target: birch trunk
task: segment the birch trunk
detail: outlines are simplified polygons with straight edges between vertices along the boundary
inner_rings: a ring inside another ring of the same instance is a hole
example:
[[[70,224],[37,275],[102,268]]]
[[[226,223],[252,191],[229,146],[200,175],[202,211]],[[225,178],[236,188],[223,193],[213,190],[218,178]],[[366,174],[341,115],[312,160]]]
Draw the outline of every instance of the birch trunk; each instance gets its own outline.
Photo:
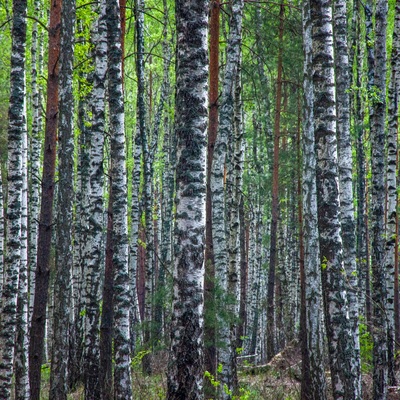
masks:
[[[4,218],[4,206],[3,185],[2,172],[0,167],[0,300],[1,298],[3,289],[4,269],[4,240],[5,236],[4,235],[5,231]],[[0,308],[1,306],[1,301],[0,303]]]
[[[219,129],[215,144],[212,166],[210,185],[212,197],[212,231],[216,281],[220,285],[223,305],[226,301],[228,276],[228,244],[226,214],[226,198],[224,178],[224,173],[227,160],[228,140],[230,133],[233,129],[235,80],[237,75],[237,70],[240,60],[243,0],[233,0],[229,24],[230,29],[227,48],[227,58],[220,104]],[[221,345],[217,361],[222,364],[222,371],[219,378],[221,382],[221,398],[231,398],[226,392],[232,392],[234,377],[230,362],[232,349],[229,330],[229,321],[220,320],[220,330],[218,334]],[[223,389],[226,385],[227,390]]]
[[[387,398],[388,373],[388,350],[386,308],[387,310],[387,275],[385,268],[384,236],[385,212],[385,186],[384,182],[385,148],[386,84],[386,34],[388,5],[386,0],[379,0],[376,5],[375,17],[374,68],[374,77],[373,88],[375,95],[370,111],[371,139],[371,159],[372,177],[371,200],[372,236],[372,252],[371,256],[372,278],[373,324],[373,395],[375,400],[382,400]]]
[[[207,24],[208,2],[204,0],[176,0],[177,53],[176,78],[176,119],[175,126],[178,143],[177,149],[176,183],[177,187],[175,240],[173,317],[171,333],[171,349],[168,370],[168,386],[167,399],[171,400],[184,398],[190,400],[203,399],[203,379],[204,369],[203,350],[203,312],[204,248],[206,177],[207,89],[208,70],[207,49]]]
[[[30,142],[29,161],[29,181],[30,185],[29,196],[29,212],[28,217],[29,235],[28,239],[29,243],[28,247],[29,255],[29,322],[31,319],[33,307],[37,253],[38,222],[40,201],[39,202],[40,188],[40,181],[39,177],[40,171],[40,164],[41,142],[40,136],[42,128],[41,93],[37,78],[42,74],[42,40],[39,36],[38,28],[38,24],[35,20],[32,26],[31,63],[31,74],[32,110],[33,116]],[[41,16],[41,1],[37,0],[34,3],[35,16]]]
[[[345,352],[350,356],[350,373],[347,377],[349,390],[347,397],[355,400],[362,398],[361,389],[361,365],[360,356],[358,300],[357,292],[358,288],[356,257],[356,246],[352,174],[353,170],[352,157],[352,150],[350,134],[350,101],[349,90],[351,86],[350,77],[350,70],[347,40],[347,6],[345,0],[336,0],[334,4],[334,32],[336,87],[336,96],[338,155],[339,179],[340,217],[343,247],[343,258],[347,284],[346,287],[349,310],[350,328],[350,341],[346,343]]]
[[[126,157],[124,125],[124,105],[122,79],[122,66],[121,27],[119,17],[119,6],[117,0],[108,0],[106,9],[108,56],[108,84],[111,140],[111,168],[113,205],[112,209],[113,215],[113,262],[115,271],[114,280],[114,345],[115,357],[114,380],[114,399],[128,400],[132,398],[130,366],[130,353],[129,342],[130,338],[129,327],[129,288],[128,257],[129,247],[128,242]]]
[[[304,89],[303,142],[302,147],[303,155],[302,200],[304,243],[304,285],[306,352],[303,356],[303,366],[302,370],[303,378],[309,385],[302,384],[301,398],[305,400],[324,400],[328,397],[326,391],[327,387],[323,358],[324,359],[323,315],[322,292],[318,223],[317,187],[316,182],[316,163],[314,129],[313,123],[314,117],[314,100],[312,70],[313,61],[312,25],[310,11],[310,2],[305,0],[303,11],[303,47],[305,56],[304,69]]]
[[[332,5],[330,1],[311,0],[312,41],[313,53],[314,117],[314,129],[316,156],[317,199],[320,254],[324,300],[326,329],[328,340],[333,393],[334,399],[351,399],[354,394],[351,383],[348,378],[352,373],[352,366],[353,362],[351,354],[347,354],[346,349],[350,339],[350,325],[347,317],[348,309],[346,294],[343,260],[343,250],[339,217],[339,207],[338,166],[336,134],[336,110],[334,64],[332,22]]]
[[[103,240],[104,218],[104,175],[103,158],[105,127],[105,103],[107,60],[107,37],[106,14],[106,2],[102,0],[99,4],[99,14],[95,39],[95,70],[93,76],[92,119],[89,174],[90,178],[89,223],[86,254],[87,254],[86,293],[85,344],[85,393],[86,399],[100,399],[100,378],[99,369],[100,363],[99,332],[101,290],[101,279],[104,269],[104,244]]]
[[[396,1],[395,14],[395,25],[393,35],[393,39],[391,59],[391,77],[389,85],[388,102],[389,100],[388,111],[387,157],[386,171],[387,205],[386,239],[385,254],[385,265],[387,276],[388,299],[387,303],[388,339],[388,371],[389,385],[396,385],[394,360],[395,362],[395,318],[398,318],[395,312],[396,297],[395,296],[395,271],[398,266],[395,261],[397,226],[398,217],[397,212],[398,198],[396,177],[398,158],[398,120],[400,80],[400,58],[399,56],[400,44],[399,34],[400,30],[400,3]]]
[[[27,1],[13,1],[11,66],[10,79],[10,97],[8,117],[8,149],[7,175],[8,183],[7,212],[6,252],[4,274],[4,284],[1,301],[0,328],[0,398],[6,399],[11,398],[11,388],[14,369],[13,367],[17,316],[17,304],[20,266],[22,261],[26,264],[26,254],[21,257],[21,252],[26,253],[26,240],[22,245],[21,240],[22,234],[26,239],[26,232],[22,233],[22,218],[26,219],[26,199],[24,203],[25,211],[22,210],[23,190],[26,197],[26,187],[23,181],[23,174],[25,175],[23,160],[26,143],[26,138],[25,77],[26,16]]]
[[[25,124],[25,131],[22,138],[22,191],[21,214],[21,235],[20,239],[21,245],[21,253],[19,275],[17,309],[17,324],[15,356],[15,400],[28,400],[30,396],[30,392],[28,372],[28,349],[29,345],[28,330],[28,147],[27,128]],[[26,116],[26,111],[23,112]]]

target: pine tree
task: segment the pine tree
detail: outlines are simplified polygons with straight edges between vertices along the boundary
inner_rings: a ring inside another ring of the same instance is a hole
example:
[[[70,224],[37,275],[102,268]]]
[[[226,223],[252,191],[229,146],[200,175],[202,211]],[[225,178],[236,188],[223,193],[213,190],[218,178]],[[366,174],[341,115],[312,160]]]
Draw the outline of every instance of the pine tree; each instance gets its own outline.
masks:
[[[57,214],[56,272],[54,287],[53,336],[51,359],[50,390],[49,398],[53,400],[66,400],[68,392],[68,382],[67,375],[68,359],[70,314],[72,314],[72,300],[71,283],[73,264],[72,233],[73,219],[72,215],[74,194],[73,188],[74,150],[74,102],[72,81],[73,76],[75,16],[75,0],[63,0],[62,4],[61,27],[61,41],[59,83],[58,170],[59,187],[58,185]]]
[[[55,184],[54,180],[56,155],[56,136],[58,116],[58,69],[60,34],[61,2],[57,0],[51,3],[50,13],[48,65],[46,117],[45,136],[43,162],[41,204],[39,221],[37,263],[35,274],[35,294],[32,315],[29,348],[29,376],[32,400],[40,400],[41,368],[45,342],[46,309],[48,298],[50,271],[50,255],[53,220],[53,203]]]

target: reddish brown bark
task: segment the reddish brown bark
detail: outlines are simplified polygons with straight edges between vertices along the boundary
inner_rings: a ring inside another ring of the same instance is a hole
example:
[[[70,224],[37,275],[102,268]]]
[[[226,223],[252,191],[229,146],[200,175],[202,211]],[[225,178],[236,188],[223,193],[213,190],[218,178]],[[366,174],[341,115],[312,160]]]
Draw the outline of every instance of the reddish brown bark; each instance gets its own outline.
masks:
[[[204,285],[205,295],[205,304],[209,312],[212,312],[214,303],[214,285],[215,273],[213,257],[212,224],[212,208],[210,186],[211,169],[214,151],[214,147],[218,130],[218,122],[219,60],[220,0],[211,0],[210,33],[209,66],[209,119],[208,136],[207,169],[206,218],[206,233],[205,242],[206,246],[205,253],[205,281]],[[205,345],[205,369],[215,376],[216,374],[216,357],[215,334],[215,328],[213,323],[207,323],[206,319],[204,335]],[[206,381],[206,393],[212,394],[213,390],[212,386]]]
[[[31,391],[31,400],[40,400],[41,367],[43,354],[47,305],[50,271],[51,242],[53,217],[54,179],[55,171],[58,113],[58,88],[60,40],[61,6],[61,0],[52,0],[50,11],[49,40],[48,69],[47,92],[45,138],[43,162],[42,188],[41,207],[39,221],[38,239],[37,262],[35,277],[36,284],[30,335],[29,356],[29,376]]]
[[[280,117],[282,106],[282,82],[283,60],[283,38],[285,5],[283,1],[280,7],[279,22],[279,44],[277,68],[277,84],[274,127],[274,144],[273,167],[272,205],[270,247],[269,270],[268,280],[267,299],[267,318],[268,322],[267,329],[267,358],[268,362],[273,357],[275,352],[274,311],[274,296],[275,274],[277,254],[277,230],[279,214],[279,161],[280,125]]]
[[[109,193],[108,216],[107,229],[106,248],[105,271],[103,293],[103,301],[100,331],[100,362],[101,366],[100,370],[101,396],[101,400],[112,400],[114,395],[113,384],[112,361],[112,349],[113,327],[114,311],[113,313],[114,303],[113,299],[114,291],[114,278],[113,255],[112,233],[113,229],[112,196],[112,184],[110,176],[109,183]]]

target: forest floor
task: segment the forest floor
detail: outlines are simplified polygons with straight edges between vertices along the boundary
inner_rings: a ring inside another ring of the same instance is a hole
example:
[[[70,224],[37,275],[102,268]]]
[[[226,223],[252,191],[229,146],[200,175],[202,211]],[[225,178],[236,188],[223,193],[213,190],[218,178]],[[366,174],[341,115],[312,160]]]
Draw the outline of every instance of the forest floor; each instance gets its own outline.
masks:
[[[283,351],[279,353],[266,365],[253,366],[246,362],[241,363],[239,367],[239,376],[240,394],[234,400],[299,400],[301,385],[301,355],[300,346],[295,342],[291,342]],[[166,378],[167,352],[161,352],[152,360],[153,376],[144,376],[141,371],[140,361],[134,365],[132,380],[134,400],[164,400],[166,392]],[[363,373],[363,400],[372,400],[372,373]],[[43,382],[42,399],[48,399],[49,374],[44,370]],[[387,400],[400,400],[400,387],[392,387]],[[82,400],[84,395],[81,387],[69,395],[68,400]],[[327,399],[332,400],[331,393]],[[398,372],[398,380],[400,383],[400,376]]]

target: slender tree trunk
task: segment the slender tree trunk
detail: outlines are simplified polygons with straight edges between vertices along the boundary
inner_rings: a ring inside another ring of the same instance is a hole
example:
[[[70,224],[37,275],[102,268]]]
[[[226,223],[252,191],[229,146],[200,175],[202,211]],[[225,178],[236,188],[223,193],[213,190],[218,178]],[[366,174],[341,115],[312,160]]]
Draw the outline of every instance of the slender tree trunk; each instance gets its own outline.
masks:
[[[4,204],[3,187],[3,183],[1,165],[0,167],[0,300],[1,298],[3,289],[4,269],[4,240],[5,236],[4,213]]]
[[[373,395],[375,400],[387,399],[388,373],[388,350],[386,308],[387,310],[387,288],[384,255],[384,239],[385,199],[384,168],[385,162],[385,120],[386,98],[386,49],[387,1],[379,0],[376,5],[375,20],[375,32],[374,53],[375,57],[374,68],[374,86],[377,98],[373,103],[370,109],[371,139],[371,160],[372,176],[371,199],[372,233],[372,252],[371,256],[372,272],[373,329],[373,341],[374,345],[373,352]]]
[[[353,105],[354,121],[356,137],[356,148],[357,190],[357,216],[356,253],[358,261],[358,291],[359,315],[365,318],[366,314],[366,281],[369,274],[368,269],[369,264],[367,255],[368,251],[368,241],[366,240],[367,218],[366,214],[365,159],[364,138],[365,134],[364,129],[364,116],[361,91],[356,89],[354,96]],[[352,45],[356,48],[354,61],[356,64],[354,78],[354,83],[359,90],[361,86],[362,67],[363,55],[361,49],[361,20],[358,0],[354,0],[354,12],[356,15],[356,32],[355,37],[356,42]]]
[[[240,57],[243,0],[233,0],[229,25],[230,29],[227,48],[227,59],[221,98],[221,105],[219,119],[219,129],[215,144],[212,165],[210,185],[212,196],[212,232],[216,280],[221,288],[222,298],[222,304],[225,304],[227,292],[228,256],[228,246],[227,227],[225,218],[226,212],[226,192],[224,179],[229,135],[233,129],[234,107],[234,96],[235,84]],[[222,371],[220,375],[222,398],[229,398],[229,395],[225,393],[224,386],[227,385],[228,391],[232,391],[234,378],[230,360],[232,348],[230,340],[229,321],[220,320],[219,338],[221,345],[217,361],[222,364]]]
[[[31,319],[33,307],[35,280],[35,273],[37,257],[38,218],[40,202],[39,198],[40,192],[40,178],[39,180],[40,166],[41,142],[40,135],[42,127],[41,92],[37,78],[42,72],[42,41],[38,31],[38,23],[34,21],[31,34],[32,38],[31,51],[31,73],[32,111],[33,113],[29,157],[29,182],[30,186],[29,195],[29,212],[28,216],[29,236],[28,235],[29,283],[28,289],[29,293],[29,322]],[[34,1],[34,10],[36,16],[41,16],[41,0]]]
[[[388,371],[389,385],[396,385],[395,370],[395,319],[398,318],[395,312],[395,296],[396,268],[398,271],[398,266],[396,263],[396,251],[399,249],[396,247],[397,233],[397,223],[398,219],[397,210],[398,201],[396,175],[398,168],[398,120],[400,80],[400,59],[399,55],[400,45],[400,40],[399,36],[400,28],[400,3],[396,1],[395,16],[395,25],[393,35],[393,41],[391,59],[391,77],[389,87],[388,99],[389,103],[388,110],[387,158],[386,171],[387,201],[387,213],[385,259],[385,265],[387,276],[388,299],[387,303],[388,339]]]
[[[348,308],[343,270],[343,251],[339,215],[338,161],[336,135],[336,118],[335,85],[331,2],[316,0],[311,0],[311,10],[313,50],[314,119],[315,146],[317,161],[316,166],[317,188],[318,220],[320,251],[320,258],[324,299],[326,329],[328,340],[333,393],[334,399],[352,399],[354,395],[353,387],[348,378],[352,374],[353,358],[346,351],[350,338],[350,324],[347,318]]]
[[[102,0],[99,4],[99,14],[95,39],[95,70],[93,76],[92,118],[89,175],[90,175],[89,224],[87,243],[86,303],[85,328],[85,364],[84,368],[85,392],[85,399],[100,399],[100,390],[101,384],[99,367],[100,367],[99,331],[101,288],[101,279],[104,269],[103,253],[104,205],[103,201],[104,191],[104,172],[103,168],[104,159],[105,111],[106,76],[107,66],[107,37],[106,14],[106,2]]]
[[[44,342],[46,318],[46,307],[47,303],[50,273],[49,265],[52,234],[53,214],[54,181],[56,152],[56,137],[58,114],[58,63],[59,57],[60,35],[61,1],[57,0],[51,3],[50,16],[48,65],[47,94],[46,117],[42,187],[41,208],[39,221],[37,266],[35,274],[35,293],[30,335],[29,354],[29,376],[31,388],[31,400],[40,400],[41,365],[44,347]]]
[[[73,77],[74,42],[75,20],[75,0],[63,0],[62,5],[61,30],[61,44],[59,82],[60,86],[59,109],[59,123],[58,134],[59,138],[58,161],[58,178],[59,182],[57,208],[57,233],[56,256],[56,271],[54,287],[54,319],[51,362],[50,389],[49,400],[67,400],[68,386],[67,373],[69,340],[68,340],[70,316],[72,312],[71,295],[72,262],[73,258],[72,245],[73,180],[74,158],[74,130],[73,121],[74,102],[72,81]]]
[[[6,399],[11,398],[11,388],[14,369],[13,365],[14,359],[15,338],[17,321],[19,319],[21,329],[18,331],[23,334],[22,341],[26,335],[26,322],[17,317],[17,303],[19,287],[21,292],[20,278],[22,285],[26,285],[27,250],[26,235],[27,190],[26,183],[26,141],[27,129],[26,125],[25,84],[25,56],[26,34],[26,13],[27,5],[26,1],[13,1],[11,65],[10,80],[10,97],[8,117],[8,154],[7,171],[8,189],[6,218],[7,222],[6,241],[6,252],[4,272],[4,283],[1,300],[0,329],[0,398]],[[19,359],[15,370],[20,374],[25,365],[23,360]],[[17,391],[18,399],[29,397],[29,390],[20,397],[21,393]],[[25,386],[21,389],[28,389],[28,384],[19,379],[19,383]],[[26,311],[20,309],[20,317]],[[18,276],[22,271],[22,277]]]
[[[129,247],[128,242],[126,157],[124,125],[124,106],[122,80],[122,66],[121,27],[119,17],[119,6],[117,0],[108,0],[106,9],[108,54],[108,83],[111,145],[111,166],[113,206],[113,262],[115,271],[114,280],[114,345],[115,357],[114,380],[114,399],[128,400],[132,398],[129,342],[130,338],[129,327],[129,290],[128,257]]]
[[[346,343],[345,353],[350,357],[350,373],[347,377],[349,391],[345,396],[354,400],[362,398],[361,389],[361,371],[359,329],[359,310],[357,293],[358,287],[356,256],[356,246],[352,174],[353,170],[352,159],[352,152],[350,132],[350,101],[349,90],[351,86],[350,77],[350,70],[347,40],[347,8],[346,1],[340,0],[335,0],[334,7],[334,32],[336,87],[336,96],[338,155],[340,203],[340,217],[343,246],[343,257],[346,280],[347,301],[349,306],[350,332],[350,341]]]
[[[28,334],[28,174],[28,143],[26,121],[25,124],[25,131],[22,137],[22,190],[21,213],[21,236],[20,238],[21,246],[18,289],[17,310],[16,342],[15,355],[15,399],[20,400],[29,399],[30,393],[28,373],[28,347],[29,343]]]
[[[178,157],[176,169],[177,194],[176,211],[173,315],[171,334],[171,349],[168,370],[168,386],[167,399],[186,399],[190,400],[203,399],[203,379],[204,369],[203,350],[203,322],[204,253],[204,242],[206,195],[206,165],[207,99],[208,62],[207,57],[207,24],[208,2],[204,0],[176,0],[177,51],[176,80],[176,133],[178,141]]]
[[[210,19],[209,68],[209,114],[207,156],[207,184],[206,203],[205,264],[205,280],[204,284],[205,306],[205,311],[206,315],[204,336],[205,346],[205,370],[216,377],[217,363],[216,338],[216,333],[214,320],[215,316],[215,270],[213,252],[212,227],[212,195],[210,185],[213,155],[215,143],[218,131],[218,108],[219,86],[219,62],[220,18],[220,4],[219,0],[213,0],[210,5],[211,11]],[[206,396],[215,397],[215,387],[206,379],[205,384]]]
[[[322,295],[318,223],[316,173],[316,164],[314,130],[313,122],[314,118],[314,99],[312,73],[313,58],[312,27],[309,0],[305,0],[303,11],[303,35],[305,60],[304,67],[303,146],[302,144],[303,156],[302,199],[304,243],[304,269],[303,283],[305,316],[304,327],[306,335],[306,343],[303,350],[303,359],[302,372],[304,383],[301,388],[301,398],[305,400],[323,400],[327,399],[326,388],[326,380],[324,366],[324,354],[322,302]]]
[[[280,6],[278,36],[278,46],[277,85],[275,111],[274,128],[274,151],[273,155],[272,188],[272,193],[270,239],[270,246],[269,267],[268,278],[267,301],[267,362],[276,354],[275,333],[275,327],[276,323],[275,318],[274,295],[275,287],[275,275],[277,260],[277,236],[279,213],[279,154],[280,132],[280,123],[282,96],[283,51],[283,42],[285,11],[285,4],[283,0]]]
[[[114,293],[114,277],[113,254],[113,239],[112,235],[113,229],[113,202],[112,181],[110,177],[109,184],[109,198],[108,209],[107,232],[107,239],[104,282],[103,293],[103,306],[101,315],[100,336],[100,368],[101,400],[113,400],[114,396],[112,354],[113,332],[114,308],[114,303],[113,299]]]

